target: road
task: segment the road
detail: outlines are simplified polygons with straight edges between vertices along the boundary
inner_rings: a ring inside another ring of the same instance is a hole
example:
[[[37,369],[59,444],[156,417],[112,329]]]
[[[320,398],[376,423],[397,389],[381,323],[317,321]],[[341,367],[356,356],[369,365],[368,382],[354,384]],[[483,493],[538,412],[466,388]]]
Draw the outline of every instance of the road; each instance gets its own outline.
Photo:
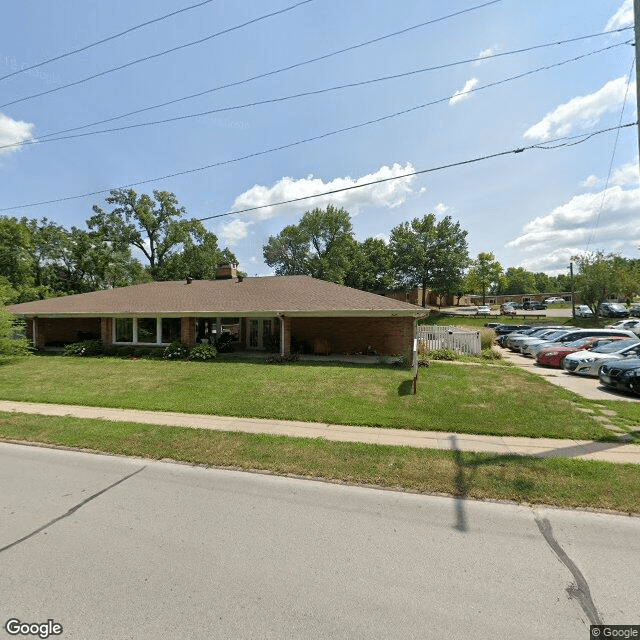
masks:
[[[640,591],[640,519],[624,516],[477,502],[280,477],[7,444],[0,444],[0,594],[2,625],[11,617],[28,623],[50,620],[63,626],[62,640],[164,638],[301,638],[342,638],[587,639],[590,623],[640,624],[637,595]]]

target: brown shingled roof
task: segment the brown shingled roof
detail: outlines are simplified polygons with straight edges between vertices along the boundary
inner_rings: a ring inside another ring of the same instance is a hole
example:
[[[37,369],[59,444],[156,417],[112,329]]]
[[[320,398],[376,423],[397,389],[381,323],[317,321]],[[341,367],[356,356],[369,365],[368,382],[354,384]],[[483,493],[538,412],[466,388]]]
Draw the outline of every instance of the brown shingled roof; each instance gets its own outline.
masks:
[[[6,310],[21,316],[80,316],[173,315],[197,316],[210,315],[260,315],[282,313],[290,315],[414,315],[424,311],[420,307],[393,299],[305,276],[271,276],[228,280],[196,280],[188,284],[184,281],[146,283],[132,286],[11,305]]]

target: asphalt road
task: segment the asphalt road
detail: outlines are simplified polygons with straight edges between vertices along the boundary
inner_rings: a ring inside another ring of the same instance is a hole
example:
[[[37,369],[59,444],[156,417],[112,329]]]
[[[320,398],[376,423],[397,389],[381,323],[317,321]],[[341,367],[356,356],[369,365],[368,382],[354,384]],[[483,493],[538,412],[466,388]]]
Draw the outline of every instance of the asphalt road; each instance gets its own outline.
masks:
[[[51,620],[63,626],[62,639],[216,638],[341,638],[588,639],[590,623],[640,624],[640,519],[623,516],[484,503],[141,460],[0,444],[0,624],[13,617],[27,623]]]

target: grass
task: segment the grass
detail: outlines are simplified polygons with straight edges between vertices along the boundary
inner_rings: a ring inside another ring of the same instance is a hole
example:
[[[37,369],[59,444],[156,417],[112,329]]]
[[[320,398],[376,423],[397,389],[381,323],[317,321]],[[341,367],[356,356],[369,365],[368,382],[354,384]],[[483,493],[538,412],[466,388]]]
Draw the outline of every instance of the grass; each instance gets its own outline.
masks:
[[[616,441],[615,437],[592,416],[575,409],[576,396],[524,371],[514,368],[432,362],[429,368],[420,370],[417,395],[412,395],[410,372],[390,367],[301,362],[284,365],[269,365],[256,359],[220,361],[210,363],[127,360],[112,358],[92,359],[46,356],[25,358],[0,367],[0,399],[262,418],[496,435],[603,440]]]
[[[497,499],[571,507],[609,509],[632,513],[640,513],[640,466],[558,458],[553,459],[440,451],[265,435],[214,432],[205,430],[177,428],[61,417],[50,417],[0,412],[0,438],[50,444],[155,459],[166,459],[249,470],[266,470],[279,474],[291,474],[425,492],[450,494],[462,498]]]

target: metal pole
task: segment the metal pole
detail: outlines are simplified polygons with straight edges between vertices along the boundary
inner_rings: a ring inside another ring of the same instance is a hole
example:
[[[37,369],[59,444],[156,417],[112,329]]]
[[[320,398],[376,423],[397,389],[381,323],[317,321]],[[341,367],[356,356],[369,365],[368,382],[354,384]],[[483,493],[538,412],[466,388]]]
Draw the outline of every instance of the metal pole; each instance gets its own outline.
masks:
[[[573,268],[573,264],[571,261],[569,266],[570,272],[571,293],[572,301],[572,316],[575,321],[575,302],[574,285]]]
[[[637,111],[638,117],[640,117],[640,65],[638,59],[638,52],[640,49],[639,45],[640,41],[640,0],[634,0],[634,11],[635,33],[636,66],[636,77]],[[639,150],[640,148],[640,126],[638,126],[638,136]]]

